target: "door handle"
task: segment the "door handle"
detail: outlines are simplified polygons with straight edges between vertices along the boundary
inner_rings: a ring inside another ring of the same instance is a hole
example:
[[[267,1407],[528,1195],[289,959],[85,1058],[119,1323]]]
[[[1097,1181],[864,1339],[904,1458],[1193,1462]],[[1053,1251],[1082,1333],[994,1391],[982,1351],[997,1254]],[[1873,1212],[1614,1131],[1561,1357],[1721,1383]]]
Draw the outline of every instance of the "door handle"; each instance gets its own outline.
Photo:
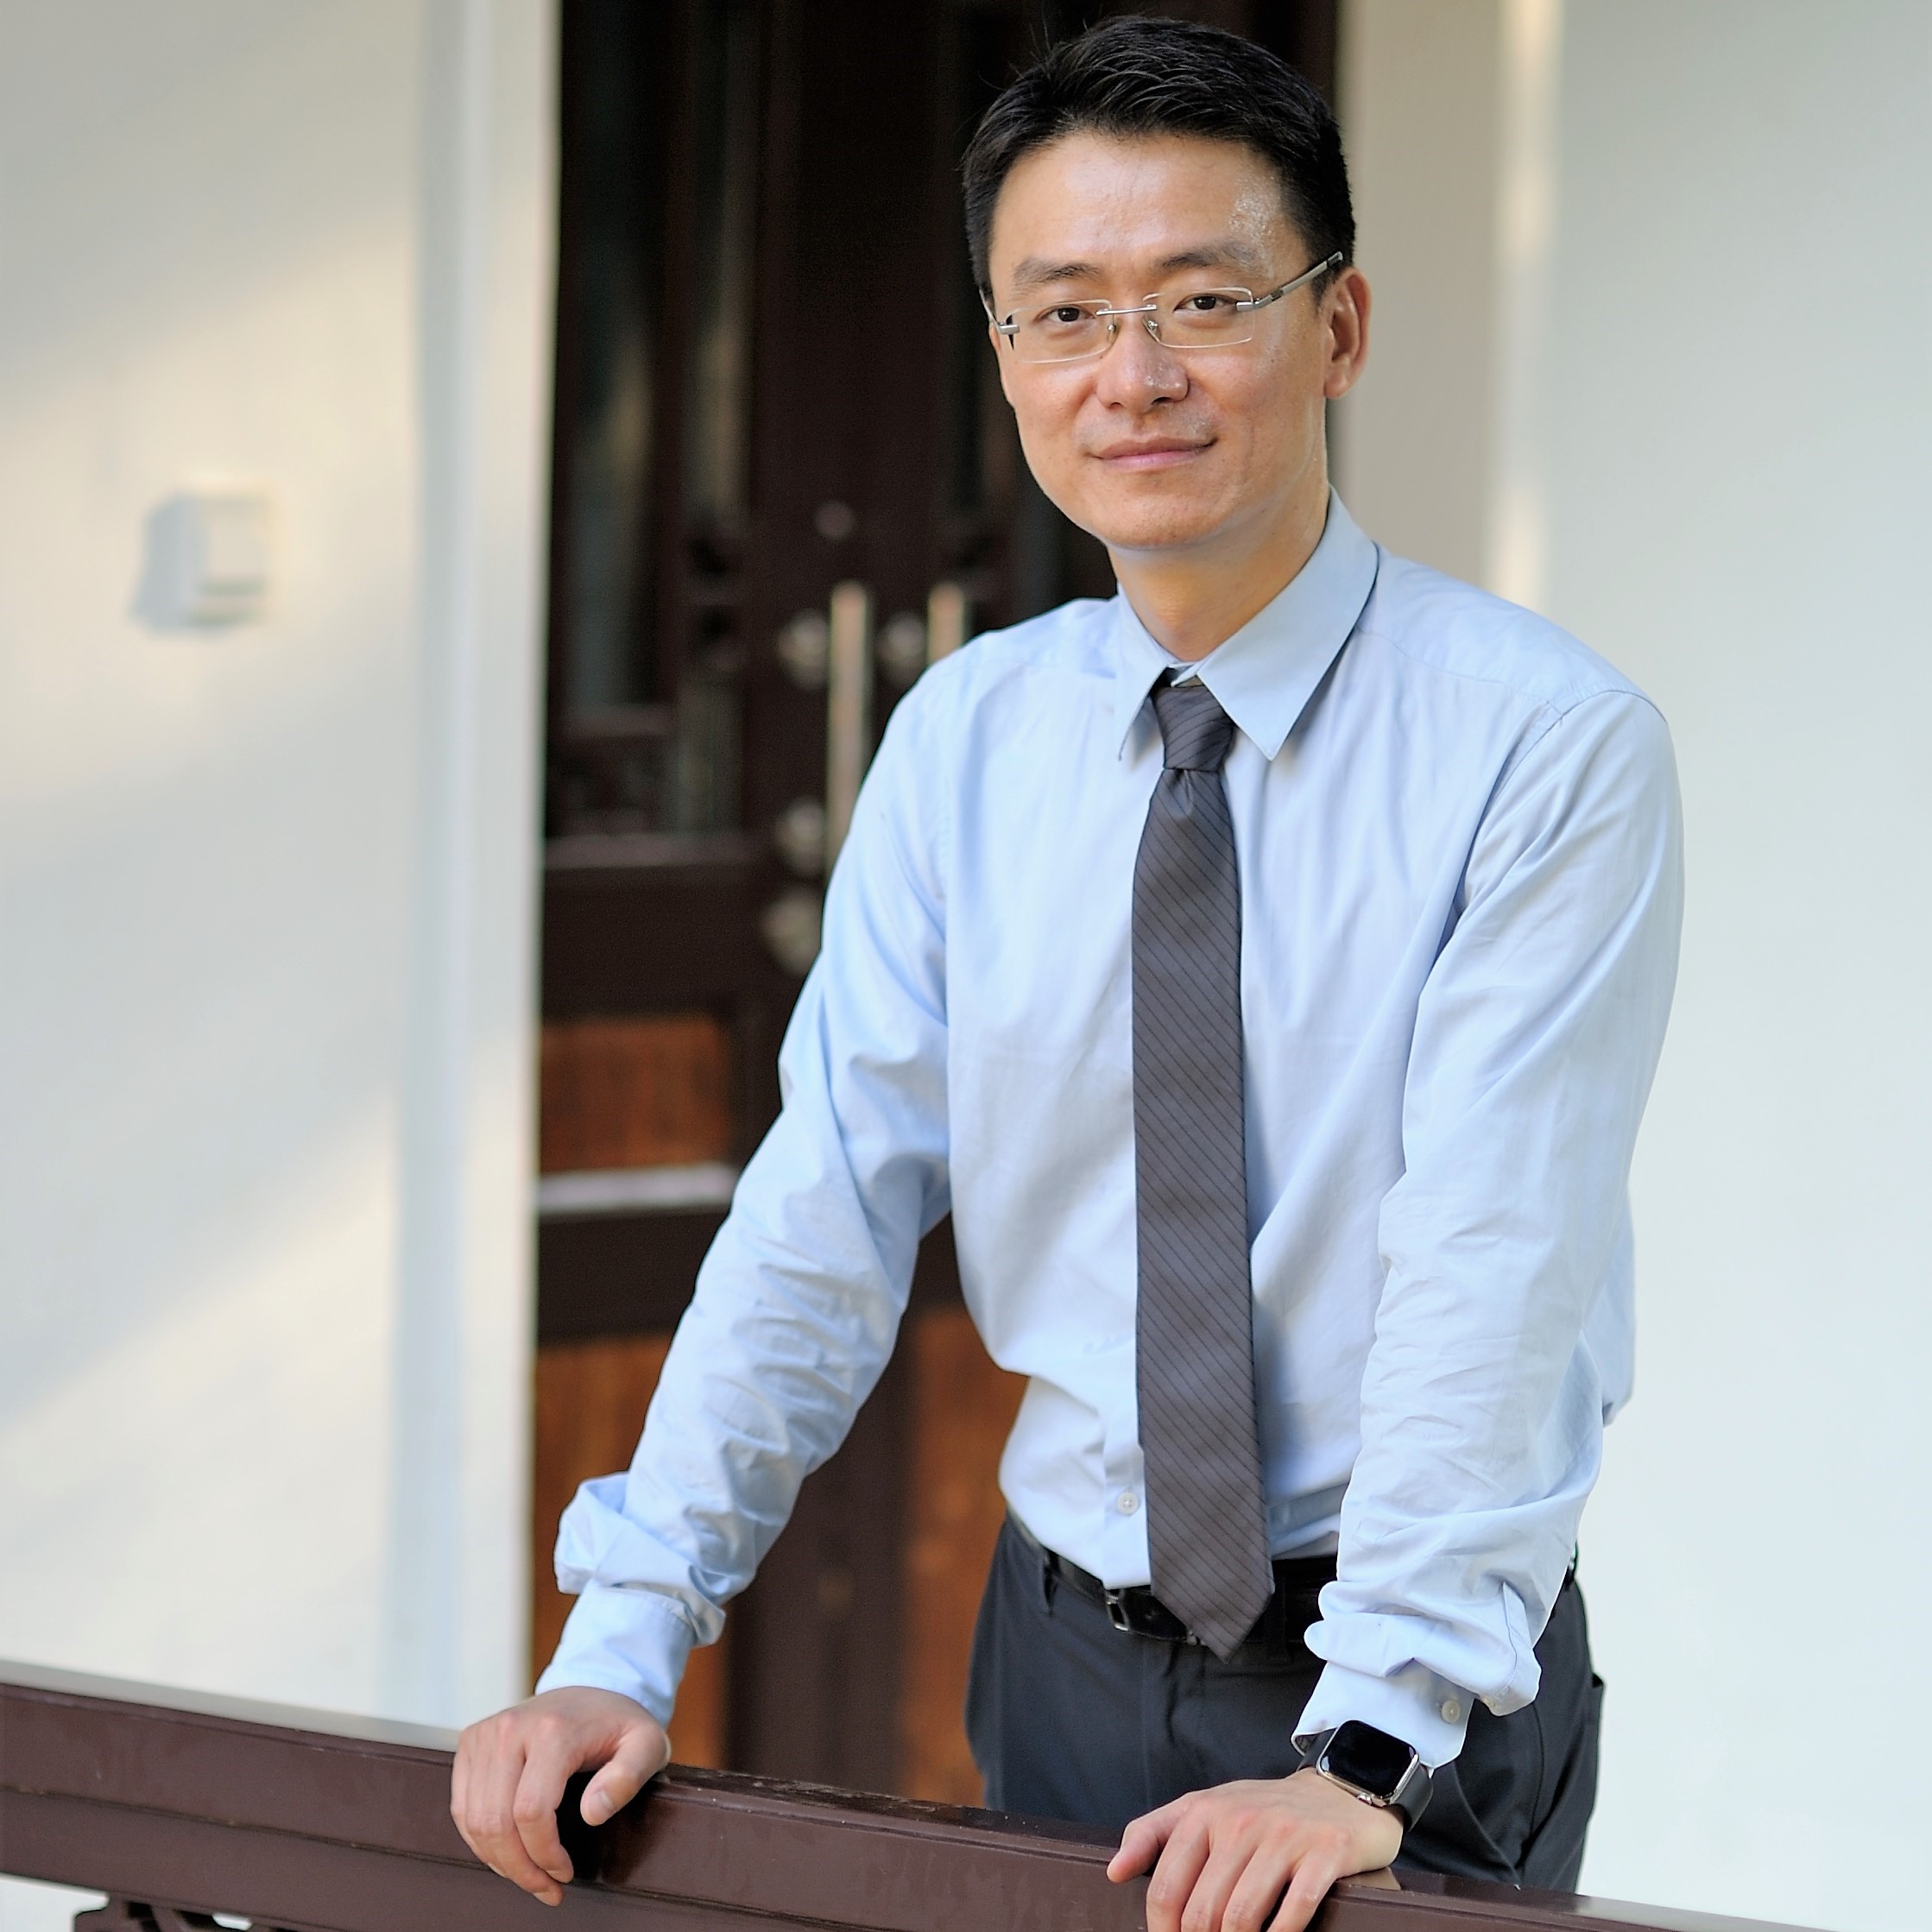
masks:
[[[950,655],[963,646],[967,639],[969,602],[964,587],[957,582],[947,580],[934,584],[928,596],[926,623],[926,660],[929,664]]]
[[[871,753],[872,646],[872,598],[868,586],[849,579],[835,585],[830,598],[826,691],[825,864],[829,871],[849,831],[859,788]]]
[[[775,846],[789,868],[802,878],[829,872],[849,830],[859,790],[871,755],[874,649],[873,604],[869,587],[854,579],[835,584],[825,612],[801,611],[786,625],[777,641],[777,654],[791,679],[802,688],[826,691],[825,785],[823,808],[811,798],[795,799],[773,828]],[[893,620],[882,641],[885,667],[895,684],[910,684],[925,664],[950,654],[965,642],[969,606],[963,586],[946,580],[931,587],[923,624],[916,615],[904,611]],[[767,906],[760,922],[768,948],[788,970],[803,975],[818,945],[819,895],[805,886],[793,886]]]
[[[775,644],[776,655],[792,682],[802,690],[823,689],[826,680],[829,650],[829,623],[824,610],[813,609],[799,612],[781,628]]]
[[[964,587],[956,581],[944,580],[931,585],[924,616],[910,609],[901,610],[879,627],[874,651],[878,667],[888,682],[900,690],[910,686],[930,665],[959,649],[966,641],[969,605]]]

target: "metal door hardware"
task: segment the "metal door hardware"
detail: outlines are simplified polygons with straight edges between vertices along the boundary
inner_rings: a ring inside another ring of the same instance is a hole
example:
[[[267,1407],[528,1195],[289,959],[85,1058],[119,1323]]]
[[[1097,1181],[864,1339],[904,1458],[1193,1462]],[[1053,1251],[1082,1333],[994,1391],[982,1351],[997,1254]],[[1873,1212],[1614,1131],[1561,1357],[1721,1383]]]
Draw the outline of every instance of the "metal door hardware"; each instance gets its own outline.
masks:
[[[809,609],[795,615],[780,631],[774,649],[780,663],[794,684],[803,690],[822,689],[826,682],[830,650],[830,624],[824,611]]]
[[[835,585],[830,601],[827,700],[825,863],[830,869],[849,830],[859,789],[871,752],[872,642],[871,595],[866,584],[849,580]]]

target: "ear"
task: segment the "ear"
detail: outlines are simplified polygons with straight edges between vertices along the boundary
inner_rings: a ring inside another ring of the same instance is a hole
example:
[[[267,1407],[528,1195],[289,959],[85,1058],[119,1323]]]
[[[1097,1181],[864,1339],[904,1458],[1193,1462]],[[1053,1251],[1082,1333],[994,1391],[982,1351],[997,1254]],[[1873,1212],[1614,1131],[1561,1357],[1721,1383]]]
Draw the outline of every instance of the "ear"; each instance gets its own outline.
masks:
[[[1327,344],[1327,366],[1324,376],[1323,394],[1331,401],[1348,394],[1359,378],[1367,357],[1371,297],[1370,286],[1360,269],[1350,264],[1341,270],[1324,297],[1323,321]]]

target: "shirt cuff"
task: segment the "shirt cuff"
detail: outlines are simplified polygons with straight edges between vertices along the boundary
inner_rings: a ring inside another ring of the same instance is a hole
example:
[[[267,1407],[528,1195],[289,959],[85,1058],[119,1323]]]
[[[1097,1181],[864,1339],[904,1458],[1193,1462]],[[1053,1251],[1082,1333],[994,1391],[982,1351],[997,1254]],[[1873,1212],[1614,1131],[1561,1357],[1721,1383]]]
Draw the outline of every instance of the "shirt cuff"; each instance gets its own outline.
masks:
[[[1327,1664],[1296,1728],[1297,1745],[1350,1720],[1361,1721],[1410,1744],[1431,1771],[1455,1758],[1462,1749],[1471,1702],[1468,1693],[1417,1664],[1389,1676],[1373,1676],[1331,1662]]]
[[[615,1691],[641,1704],[662,1727],[669,1727],[677,1690],[697,1634],[679,1603],[666,1593],[643,1587],[614,1587],[592,1583],[584,1588],[571,1613],[555,1654],[536,1684],[538,1694],[564,1687],[597,1688]]]

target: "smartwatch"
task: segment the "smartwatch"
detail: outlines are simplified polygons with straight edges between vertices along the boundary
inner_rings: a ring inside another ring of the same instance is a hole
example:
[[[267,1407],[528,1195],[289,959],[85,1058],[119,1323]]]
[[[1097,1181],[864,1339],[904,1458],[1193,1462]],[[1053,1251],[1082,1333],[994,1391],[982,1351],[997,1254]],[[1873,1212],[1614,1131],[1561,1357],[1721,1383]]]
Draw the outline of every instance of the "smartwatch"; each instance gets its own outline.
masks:
[[[1412,1828],[1423,1814],[1431,1794],[1431,1773],[1413,1747],[1405,1741],[1360,1720],[1350,1720],[1311,1742],[1306,1761],[1322,1776],[1346,1790],[1363,1803],[1398,1812],[1405,1830]]]

